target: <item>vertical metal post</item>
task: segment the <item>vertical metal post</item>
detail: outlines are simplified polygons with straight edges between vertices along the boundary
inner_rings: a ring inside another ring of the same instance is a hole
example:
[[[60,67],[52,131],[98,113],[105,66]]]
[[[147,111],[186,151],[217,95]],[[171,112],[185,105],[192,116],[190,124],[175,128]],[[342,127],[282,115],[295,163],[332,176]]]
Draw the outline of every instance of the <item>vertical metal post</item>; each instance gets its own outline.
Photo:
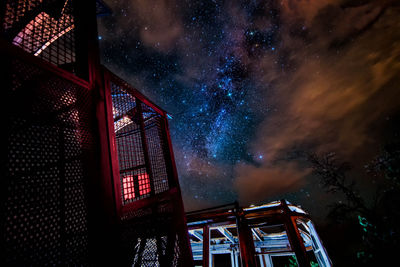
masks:
[[[166,112],[163,117],[164,117],[164,129],[167,146],[169,154],[169,160],[166,164],[170,164],[171,171],[169,179],[169,182],[171,182],[170,188],[173,187],[177,187],[179,191],[179,194],[181,194],[177,171],[176,167],[174,154],[171,139],[167,117],[167,116]],[[185,225],[186,223],[186,218],[184,215],[185,219]],[[190,245],[189,237],[188,241]]]
[[[4,31],[3,23],[4,21],[5,16],[6,8],[7,1],[1,1],[0,4],[0,37],[3,37]]]
[[[239,252],[237,251],[235,251],[235,267],[239,267],[240,266],[239,263]]]
[[[116,211],[114,201],[115,201],[112,182],[112,178],[111,160],[112,156],[110,147],[112,142],[108,133],[107,114],[107,109],[105,100],[106,96],[102,69],[100,63],[97,28],[96,7],[96,0],[91,0],[83,1],[76,0],[72,1],[74,13],[75,34],[76,46],[76,59],[77,75],[89,81],[95,108],[96,117],[92,117],[95,122],[93,131],[97,133],[96,140],[99,144],[96,153],[97,159],[92,161],[93,168],[91,178],[88,182],[88,191],[89,213],[88,223],[89,235],[89,250],[91,261],[91,265],[119,265],[118,260],[123,260],[123,257],[116,257],[119,253],[118,247],[119,243],[117,239],[118,235],[116,224]]]
[[[203,225],[203,267],[209,267],[210,253],[209,249],[210,241],[210,233],[209,228],[206,224],[204,227]]]
[[[113,108],[113,102],[111,93],[112,91],[112,77],[110,73],[106,68],[102,68],[103,72],[104,84],[104,100],[106,116],[105,119],[107,127],[108,138],[110,143],[109,145],[110,153],[110,168],[112,180],[114,187],[113,186],[115,208],[117,212],[117,214],[121,216],[122,212],[122,192],[121,190],[122,186],[119,169],[118,153],[117,148],[116,135],[114,127]]]
[[[307,255],[303,240],[297,227],[295,219],[297,218],[290,216],[290,212],[291,212],[287,205],[286,200],[281,200],[281,205],[283,212],[282,216],[285,224],[290,244],[292,248],[295,253],[298,263],[300,267],[310,267],[310,262]]]
[[[233,254],[235,254],[233,250],[232,250],[230,254],[231,258],[231,267],[235,267],[235,255]]]
[[[264,256],[265,255],[261,254],[258,256],[260,263],[260,267],[266,267],[265,260],[264,261]]]
[[[240,254],[242,265],[244,267],[258,267],[258,263],[255,257],[255,248],[252,236],[252,233],[245,217],[242,209],[236,204],[236,218],[237,228],[239,240]]]
[[[313,252],[316,254],[318,250],[319,251],[322,258],[323,259],[319,259],[325,261],[322,263],[326,265],[324,266],[331,267],[332,265],[332,263],[330,259],[324,246],[323,245],[321,240],[315,228],[314,224],[310,221],[307,223],[310,229],[310,233],[313,238],[314,246],[318,247],[318,249]],[[318,261],[318,256],[317,259]]]
[[[143,152],[146,168],[146,173],[148,174],[150,182],[150,190],[151,188],[150,195],[153,196],[154,194],[154,180],[151,165],[148,148],[148,145],[146,137],[145,126],[143,116],[142,102],[138,99],[136,97],[135,102],[136,100],[137,116],[139,121],[140,133]],[[138,190],[138,194],[140,194],[139,192]]]
[[[163,116],[160,118],[161,128],[160,139],[163,144],[162,151],[163,149],[163,154],[165,161],[168,183],[169,188],[175,187],[177,186],[174,174],[173,165],[175,164],[170,152],[168,131],[169,131],[167,124],[167,118]]]
[[[174,155],[169,131],[168,122],[166,118],[166,114],[164,114],[165,121],[164,128],[165,126],[166,139],[168,147],[168,151],[170,156],[170,162],[169,162],[171,169],[172,173],[171,173],[173,181],[173,186],[175,186],[177,190],[174,199],[175,208],[177,209],[177,222],[180,226],[179,236],[183,239],[181,244],[185,248],[184,255],[186,266],[194,266],[193,258],[190,241],[185,212],[181,193],[179,183],[178,176],[176,168]],[[169,182],[171,179],[169,177]],[[170,187],[171,190],[171,184]]]
[[[272,261],[271,254],[266,254],[264,255],[265,265],[267,267],[273,267]]]

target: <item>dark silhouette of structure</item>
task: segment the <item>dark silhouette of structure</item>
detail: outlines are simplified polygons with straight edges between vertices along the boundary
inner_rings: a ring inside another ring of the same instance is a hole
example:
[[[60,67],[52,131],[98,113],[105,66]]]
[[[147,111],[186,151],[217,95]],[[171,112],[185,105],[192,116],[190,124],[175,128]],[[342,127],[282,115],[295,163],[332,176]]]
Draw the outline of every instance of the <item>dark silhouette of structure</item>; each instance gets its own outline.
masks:
[[[193,265],[180,190],[168,128],[168,123],[165,112],[132,87],[101,65],[99,60],[96,15],[108,14],[109,10],[102,1],[86,0],[5,0],[0,3],[1,36],[0,40],[2,96],[6,120],[3,138],[1,182],[1,261],[3,266],[36,266],[59,265],[86,266],[189,266]]]

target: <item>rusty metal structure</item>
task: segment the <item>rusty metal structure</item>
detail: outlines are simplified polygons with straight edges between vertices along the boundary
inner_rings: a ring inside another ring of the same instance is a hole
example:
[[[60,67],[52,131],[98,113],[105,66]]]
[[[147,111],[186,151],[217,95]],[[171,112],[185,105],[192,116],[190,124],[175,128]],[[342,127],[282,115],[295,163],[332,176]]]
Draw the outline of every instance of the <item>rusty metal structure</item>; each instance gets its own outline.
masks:
[[[182,200],[168,128],[167,113],[131,86],[100,64],[96,18],[111,12],[101,0],[5,0],[0,3],[0,56],[3,108],[6,115],[5,132],[2,139],[1,200],[1,266],[46,266],[50,265],[93,266],[192,266],[193,263]]]
[[[195,266],[212,267],[229,266],[233,267],[246,266],[270,267],[275,266],[313,266],[330,267],[332,264],[309,216],[303,209],[290,203],[285,200],[281,200],[258,206],[243,208],[236,203],[187,213],[187,217],[193,255],[195,262]]]

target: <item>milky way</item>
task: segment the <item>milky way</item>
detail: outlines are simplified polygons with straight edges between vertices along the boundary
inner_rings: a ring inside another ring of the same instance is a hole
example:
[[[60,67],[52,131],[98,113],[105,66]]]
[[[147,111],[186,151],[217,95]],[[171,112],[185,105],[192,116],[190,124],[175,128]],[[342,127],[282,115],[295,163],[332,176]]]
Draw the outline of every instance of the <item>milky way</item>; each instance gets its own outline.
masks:
[[[307,202],[313,192],[318,191],[312,179],[308,178],[309,171],[300,161],[292,160],[298,149],[311,149],[315,151],[338,150],[354,156],[354,151],[370,142],[371,136],[365,134],[373,122],[378,124],[388,118],[396,105],[391,99],[398,96],[394,89],[390,88],[380,95],[383,85],[393,82],[400,69],[395,59],[400,53],[398,47],[400,38],[393,19],[399,11],[388,2],[384,6],[378,1],[162,1],[128,0],[118,1],[107,0],[113,15],[99,19],[99,39],[104,64],[150,98],[170,114],[170,127],[181,184],[186,206],[190,209],[231,202],[238,199],[244,203],[265,201],[284,195],[297,201]],[[385,102],[385,107],[366,112],[366,107]],[[389,35],[392,42],[385,42]],[[382,76],[379,71],[385,72],[387,76]]]
[[[235,18],[230,16],[223,5],[212,1],[205,1],[182,3],[176,3],[175,10],[179,10],[185,32],[174,45],[184,50],[173,48],[166,52],[158,49],[160,42],[155,42],[151,48],[143,46],[140,31],[151,31],[150,27],[132,17],[126,18],[126,11],[132,16],[127,0],[120,3],[110,3],[113,8],[114,16],[122,16],[131,21],[130,28],[122,28],[118,34],[120,40],[108,45],[107,40],[119,26],[112,19],[105,19],[104,27],[101,31],[101,41],[106,61],[119,66],[127,76],[142,74],[146,88],[137,88],[141,90],[151,90],[151,95],[155,102],[166,109],[172,117],[171,132],[178,158],[179,169],[186,177],[181,178],[183,186],[196,198],[221,198],[221,194],[226,193],[222,201],[233,201],[235,197],[230,184],[216,188],[203,184],[201,176],[226,176],[224,177],[210,177],[217,181],[231,182],[232,173],[227,168],[224,172],[216,173],[202,171],[208,165],[211,169],[216,162],[231,166],[243,160],[252,161],[253,157],[262,157],[262,155],[252,155],[246,149],[260,118],[259,111],[263,109],[262,102],[254,99],[258,89],[255,85],[249,72],[247,63],[243,61],[243,57],[252,56],[267,50],[274,53],[279,25],[277,10],[255,3],[249,3],[242,6],[253,20],[267,9],[274,23],[267,29],[259,30],[251,23],[244,28],[240,25],[235,25]],[[204,166],[196,166],[196,161],[203,161]],[[239,40],[235,40],[237,32],[242,35]],[[195,73],[184,73],[193,68]],[[238,51],[237,47],[244,47],[244,51]],[[180,81],[179,76],[185,76]]]

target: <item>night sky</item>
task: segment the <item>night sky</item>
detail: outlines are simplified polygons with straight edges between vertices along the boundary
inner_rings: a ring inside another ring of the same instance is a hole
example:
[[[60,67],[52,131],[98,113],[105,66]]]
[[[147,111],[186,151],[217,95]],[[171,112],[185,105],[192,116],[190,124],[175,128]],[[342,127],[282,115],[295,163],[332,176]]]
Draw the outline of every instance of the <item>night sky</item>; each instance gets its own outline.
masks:
[[[378,181],[364,178],[363,166],[377,154],[391,133],[396,117],[399,113],[400,84],[400,7],[397,1],[339,0],[219,1],[195,0],[104,0],[112,8],[112,15],[99,18],[99,39],[103,64],[142,92],[171,115],[170,129],[186,211],[237,201],[243,205],[286,198],[310,211],[313,217],[322,217],[327,204],[340,200],[340,196],[334,197],[324,192],[301,152],[325,153],[334,152],[355,165],[354,173],[362,194],[368,194]]]

